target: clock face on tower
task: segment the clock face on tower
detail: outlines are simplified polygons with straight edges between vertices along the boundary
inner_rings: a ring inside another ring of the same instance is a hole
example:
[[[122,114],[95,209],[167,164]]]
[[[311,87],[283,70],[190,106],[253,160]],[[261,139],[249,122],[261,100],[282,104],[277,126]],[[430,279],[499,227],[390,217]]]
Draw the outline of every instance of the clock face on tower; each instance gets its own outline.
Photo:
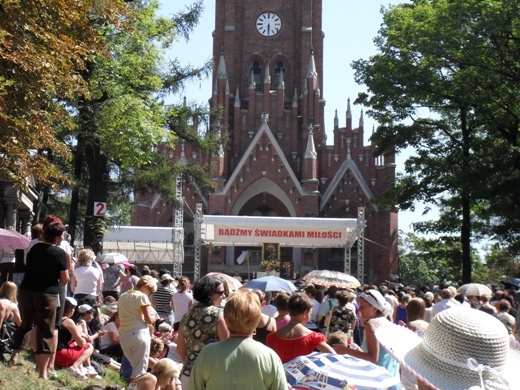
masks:
[[[271,12],[267,12],[262,14],[257,18],[256,25],[258,32],[264,36],[272,36],[276,35],[279,31],[281,27],[281,20],[279,16]]]

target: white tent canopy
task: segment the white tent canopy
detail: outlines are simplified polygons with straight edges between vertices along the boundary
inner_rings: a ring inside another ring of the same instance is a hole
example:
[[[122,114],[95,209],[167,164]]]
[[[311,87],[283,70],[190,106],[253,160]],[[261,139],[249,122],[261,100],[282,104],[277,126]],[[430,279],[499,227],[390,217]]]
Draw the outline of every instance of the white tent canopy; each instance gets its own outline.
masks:
[[[357,219],[309,218],[265,217],[237,216],[226,216],[204,215],[201,224],[201,236],[202,244],[211,244],[217,246],[253,246],[265,243],[277,243],[281,246],[315,248],[324,247],[331,248],[352,246],[358,237],[360,227]]]

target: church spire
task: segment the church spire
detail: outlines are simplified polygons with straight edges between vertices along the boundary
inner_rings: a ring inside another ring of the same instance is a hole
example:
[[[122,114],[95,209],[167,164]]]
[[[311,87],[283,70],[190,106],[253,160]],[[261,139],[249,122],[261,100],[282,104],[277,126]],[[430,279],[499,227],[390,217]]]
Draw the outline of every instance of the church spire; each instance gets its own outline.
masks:
[[[309,125],[309,133],[307,143],[307,145],[304,157],[306,159],[315,159],[317,158],[317,154],[313,137],[313,124]]]
[[[297,108],[298,106],[298,98],[297,87],[295,86],[293,98],[292,102],[292,106],[293,108]]]
[[[364,122],[363,111],[362,109],[361,112],[359,122],[359,127],[363,127],[364,126]]]
[[[256,83],[253,70],[251,70],[250,74],[250,78],[249,89],[253,89],[252,90],[256,89]]]
[[[279,82],[277,88],[277,89],[281,90],[285,89],[285,83],[283,77],[283,72],[284,71],[280,70],[279,77]]]
[[[227,74],[225,62],[224,53],[224,51],[222,47],[220,54],[218,66],[217,71],[217,78],[227,78]]]
[[[347,119],[351,119],[352,117],[350,102],[350,98],[348,98],[347,101],[347,106],[346,117]]]
[[[314,57],[314,51],[311,47],[309,58],[308,68],[306,77],[309,78],[317,79],[318,78],[318,74],[316,68]]]
[[[269,67],[269,61],[267,61],[266,64],[265,69],[265,73],[264,84],[269,84],[271,83],[271,79]]]
[[[241,107],[241,103],[239,95],[239,88],[237,84],[235,95],[235,99],[234,106],[235,108],[239,108]]]

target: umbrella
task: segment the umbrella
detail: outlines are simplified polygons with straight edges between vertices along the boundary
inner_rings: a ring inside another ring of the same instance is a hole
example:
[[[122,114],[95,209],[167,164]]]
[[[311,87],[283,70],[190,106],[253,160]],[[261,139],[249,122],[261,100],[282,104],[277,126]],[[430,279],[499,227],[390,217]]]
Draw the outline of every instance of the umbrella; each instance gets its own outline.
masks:
[[[13,230],[9,230],[0,228],[0,249],[6,248],[19,249],[27,249],[30,245],[30,240],[23,235]]]
[[[325,270],[313,270],[301,278],[309,284],[314,284],[326,287],[335,286],[339,288],[350,288],[355,289],[361,285],[359,281],[355,277],[348,274],[337,271]]]
[[[510,279],[505,283],[513,284],[511,285],[515,286],[517,289],[520,288],[520,278],[512,278]]]
[[[213,272],[211,272],[206,275],[208,276],[215,276],[220,278],[225,282],[227,286],[229,291],[235,291],[242,287],[243,286],[241,282],[233,277],[223,273]]]
[[[490,288],[485,285],[477,283],[470,283],[468,284],[462,285],[462,286],[458,288],[457,292],[465,295],[466,296],[479,296],[487,294],[488,295],[492,295],[492,292]]]
[[[264,291],[285,291],[292,292],[297,291],[296,286],[291,282],[287,280],[274,276],[265,276],[257,279],[253,279],[246,284],[246,287],[250,289],[258,289]]]
[[[316,352],[306,356],[300,356],[284,364],[285,373],[289,384],[294,388],[299,389],[327,389],[331,390],[350,389],[364,390],[389,389],[396,390],[400,388],[400,379],[392,376],[386,369],[368,361],[356,358],[346,355],[341,355]]]
[[[113,264],[126,263],[124,262],[129,263],[129,262],[128,258],[124,255],[120,253],[104,253],[106,254],[101,254],[96,257],[95,261],[99,263]]]

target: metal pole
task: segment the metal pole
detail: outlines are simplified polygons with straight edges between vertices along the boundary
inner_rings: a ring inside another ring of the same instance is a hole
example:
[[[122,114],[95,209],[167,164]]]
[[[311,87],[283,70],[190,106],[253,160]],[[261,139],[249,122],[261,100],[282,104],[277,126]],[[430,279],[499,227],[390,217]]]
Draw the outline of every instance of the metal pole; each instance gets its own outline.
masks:
[[[361,284],[364,284],[364,233],[366,225],[365,216],[365,207],[358,207],[358,241],[357,252],[358,258],[357,277]]]
[[[202,207],[202,203],[196,203],[196,212],[194,220],[195,237],[194,248],[195,253],[194,266],[194,282],[200,278],[200,267],[202,239],[202,224],[203,220]]]

